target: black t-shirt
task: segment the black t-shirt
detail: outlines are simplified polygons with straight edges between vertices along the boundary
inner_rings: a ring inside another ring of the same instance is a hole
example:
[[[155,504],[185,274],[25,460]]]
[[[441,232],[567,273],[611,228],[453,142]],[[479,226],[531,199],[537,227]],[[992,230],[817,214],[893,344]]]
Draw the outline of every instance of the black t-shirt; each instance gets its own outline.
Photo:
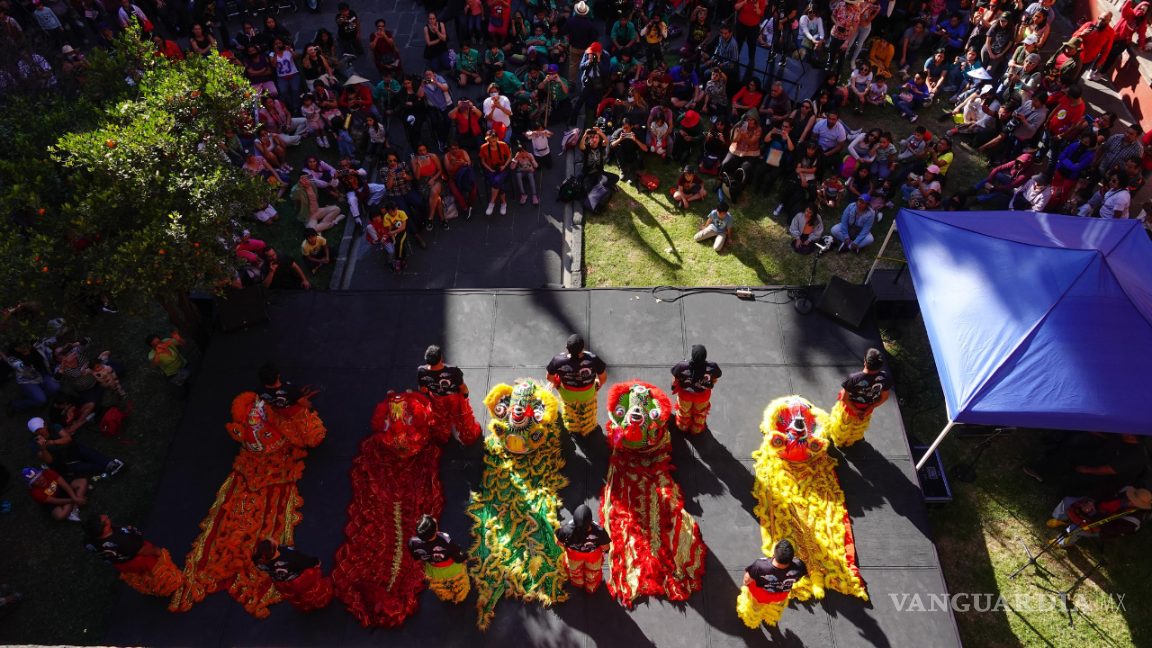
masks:
[[[616,145],[617,157],[629,161],[635,161],[640,159],[642,152],[636,141],[641,136],[635,131],[629,133],[630,137],[622,137],[626,134],[622,128],[615,131],[610,140],[614,142],[621,140],[619,144]]]
[[[721,377],[722,372],[715,362],[707,361],[705,370],[700,380],[695,382],[692,381],[692,371],[689,361],[681,361],[674,366],[671,371],[678,388],[683,391],[694,393],[699,393],[713,388],[715,380]]]
[[[354,10],[349,10],[348,15],[344,16],[337,14],[338,35],[343,38],[355,38],[358,25],[358,16]]]
[[[771,558],[760,558],[747,568],[746,572],[753,580],[756,586],[769,593],[786,593],[790,591],[797,581],[807,574],[808,570],[802,561],[796,557],[787,568],[777,568]]]
[[[286,381],[281,381],[279,386],[275,387],[262,386],[259,391],[260,398],[267,403],[275,407],[282,408],[294,405],[305,396],[302,390],[296,388]]]
[[[559,544],[567,548],[580,553],[593,553],[602,547],[610,544],[610,539],[604,528],[593,521],[588,529],[581,533],[577,532],[574,522],[570,520],[555,531],[555,536]]]
[[[548,375],[557,375],[562,385],[567,388],[582,389],[593,385],[597,377],[606,371],[606,364],[593,353],[585,350],[578,359],[570,358],[567,353],[557,355],[548,363],[547,370]]]
[[[293,546],[279,546],[278,555],[266,565],[255,563],[258,570],[263,572],[276,582],[284,582],[293,580],[309,569],[319,565],[319,559],[307,556],[298,552]]]
[[[425,541],[415,536],[409,539],[407,546],[410,554],[415,560],[431,564],[438,564],[450,560],[460,563],[464,561],[463,554],[459,545],[452,540],[448,534],[439,531],[433,541]]]
[[[120,527],[113,526],[111,534],[107,537],[95,539],[84,536],[83,540],[85,548],[97,554],[108,563],[115,564],[120,564],[128,562],[135,558],[144,545],[144,541],[140,532],[132,526]]]
[[[278,265],[273,279],[268,288],[275,290],[290,290],[302,288],[298,276],[292,271],[295,264],[294,260],[285,255],[279,254],[277,260]],[[266,278],[271,271],[271,263],[266,260],[261,269],[261,279]]]
[[[883,370],[873,373],[858,372],[850,375],[841,385],[851,402],[859,406],[865,407],[873,405],[881,398],[882,393],[889,390],[892,378]]]
[[[462,372],[459,368],[451,365],[444,364],[441,369],[433,371],[426,365],[419,367],[417,373],[419,387],[427,390],[430,395],[438,397],[452,395],[460,393],[464,380]]]
[[[34,455],[38,455],[42,450],[46,450],[52,457],[51,465],[58,469],[80,460],[79,453],[74,441],[64,445],[46,445],[42,449],[37,440],[39,435],[33,435],[29,442],[29,449]],[[60,439],[60,431],[53,426],[48,428],[47,441],[54,441]]]

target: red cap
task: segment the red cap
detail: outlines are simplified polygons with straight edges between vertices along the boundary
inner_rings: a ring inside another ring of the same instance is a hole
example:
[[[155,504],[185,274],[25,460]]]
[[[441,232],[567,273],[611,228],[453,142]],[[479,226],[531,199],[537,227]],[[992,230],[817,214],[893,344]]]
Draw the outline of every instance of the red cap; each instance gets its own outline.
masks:
[[[598,42],[594,42],[588,49],[588,51],[598,54],[602,53],[602,45]]]
[[[699,123],[700,117],[698,113],[692,110],[687,111],[682,119],[681,124],[686,127],[693,127]]]

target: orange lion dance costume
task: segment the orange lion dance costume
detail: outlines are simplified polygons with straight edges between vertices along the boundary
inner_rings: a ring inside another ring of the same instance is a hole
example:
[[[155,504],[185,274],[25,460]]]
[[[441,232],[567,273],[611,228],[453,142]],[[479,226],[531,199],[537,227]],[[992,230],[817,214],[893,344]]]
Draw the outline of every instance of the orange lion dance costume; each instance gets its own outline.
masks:
[[[826,588],[869,600],[858,569],[851,523],[835,471],[838,461],[828,456],[827,414],[800,396],[789,396],[773,400],[765,411],[761,429],[765,436],[760,449],[754,452],[756,476],[753,492],[759,502],[753,510],[760,520],[764,553],[770,556],[777,541],[787,539],[795,546],[795,554],[807,565],[809,573],[792,588],[789,599],[823,599]],[[768,605],[758,604],[744,586],[737,603],[738,613],[747,625],[756,629],[762,621],[774,626],[788,601]]]
[[[686,600],[692,592],[700,589],[704,570],[705,548],[696,521],[684,510],[681,488],[672,478],[671,447],[667,424],[673,413],[671,402],[665,393],[650,384],[635,380],[612,385],[609,392],[607,433],[612,452],[607,480],[601,496],[601,519],[611,538],[609,593],[630,609],[636,598],[645,595],[665,595],[672,600]]]
[[[318,445],[324,438],[326,430],[316,413],[301,404],[278,409],[262,401],[255,393],[245,392],[234,399],[232,406],[233,422],[226,426],[230,435],[242,444],[231,474],[223,484],[186,561],[183,587],[175,593],[169,606],[171,611],[186,611],[210,594],[225,588],[257,618],[267,618],[269,606],[281,600],[281,595],[268,576],[256,569],[251,558],[257,543],[264,538],[275,537],[282,545],[292,545],[294,527],[301,521],[296,509],[303,505],[295,484],[303,473],[306,448]]]
[[[351,471],[353,496],[348,508],[349,521],[345,528],[347,540],[338,551],[332,576],[338,596],[363,626],[396,627],[418,608],[418,594],[427,586],[424,566],[408,556],[406,545],[422,515],[441,516],[444,502],[443,489],[439,476],[441,445],[451,438],[451,426],[436,425],[428,397],[415,392],[396,393],[390,391],[385,400],[377,405],[371,423],[374,433],[362,441]]]

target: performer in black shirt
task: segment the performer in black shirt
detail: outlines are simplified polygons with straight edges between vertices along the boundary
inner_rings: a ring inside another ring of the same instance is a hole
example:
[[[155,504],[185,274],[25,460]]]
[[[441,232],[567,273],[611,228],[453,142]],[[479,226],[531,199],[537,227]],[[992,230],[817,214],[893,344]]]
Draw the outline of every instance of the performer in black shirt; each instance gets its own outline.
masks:
[[[156,547],[144,540],[141,533],[132,526],[114,526],[107,515],[100,515],[86,519],[84,523],[84,547],[101,557],[120,573],[122,580],[144,595],[169,596],[184,583],[183,574],[173,563],[167,551]]]
[[[606,383],[606,364],[592,352],[585,350],[583,337],[575,333],[569,337],[566,345],[567,353],[556,355],[547,366],[548,379],[557,387],[562,402],[561,417],[569,433],[585,435],[597,428],[597,390]]]
[[[259,376],[262,386],[258,391],[259,397],[267,403],[279,409],[284,409],[299,405],[307,409],[311,409],[310,399],[316,392],[307,387],[300,390],[287,381],[281,381],[279,368],[270,361],[260,368]]]
[[[299,611],[306,612],[323,608],[331,602],[334,592],[330,580],[322,576],[319,559],[300,553],[294,546],[286,545],[282,546],[273,538],[267,538],[258,543],[252,558],[256,568],[271,579],[274,586],[284,599],[292,603]]]
[[[448,439],[454,425],[462,445],[469,445],[481,437],[481,429],[475,418],[468,400],[469,392],[461,370],[457,367],[444,363],[441,347],[437,345],[430,345],[424,355],[427,364],[419,367],[417,371],[418,389],[428,396],[434,416],[432,428],[436,438],[442,442]]]
[[[712,389],[723,373],[717,364],[707,360],[707,349],[702,345],[693,345],[689,359],[678,363],[670,370],[673,376],[672,391],[677,397],[675,413],[677,427],[682,431],[698,434],[706,429],[708,414],[710,410],[710,398]]]
[[[470,589],[470,583],[465,564],[465,558],[459,545],[453,541],[449,535],[438,531],[437,521],[431,515],[423,515],[416,526],[416,535],[408,541],[407,546],[410,554],[414,559],[423,563],[430,588],[443,601],[458,603],[465,599]]]
[[[831,413],[827,432],[837,446],[846,447],[863,438],[870,424],[870,418],[873,410],[887,400],[892,380],[890,376],[883,368],[883,356],[878,349],[869,349],[866,354],[864,370],[850,375],[843,383],[838,396],[838,400]]]
[[[775,627],[787,603],[790,593],[797,582],[808,574],[807,567],[799,558],[795,558],[793,546],[788,540],[782,539],[775,545],[772,558],[760,558],[747,568],[744,575],[742,591],[738,598],[737,607],[738,614],[748,627],[755,629],[763,622]]]
[[[590,593],[594,593],[602,581],[602,573],[603,553],[610,544],[610,539],[605,529],[593,520],[592,510],[587,505],[581,504],[574,512],[573,519],[567,522],[554,532],[557,542],[565,548],[569,579],[575,585],[583,588]]]

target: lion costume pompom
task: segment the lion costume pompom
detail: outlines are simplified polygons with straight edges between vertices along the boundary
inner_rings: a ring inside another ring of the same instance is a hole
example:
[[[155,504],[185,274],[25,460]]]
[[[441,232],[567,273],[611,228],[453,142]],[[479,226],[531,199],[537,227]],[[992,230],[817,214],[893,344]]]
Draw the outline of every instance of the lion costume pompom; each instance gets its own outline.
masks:
[[[473,542],[469,558],[469,570],[478,593],[478,628],[486,631],[494,614],[494,608],[502,596],[511,596],[548,605],[566,600],[568,595],[564,588],[567,578],[563,560],[564,551],[556,542],[554,533],[559,524],[556,513],[560,505],[559,492],[568,482],[560,473],[565,463],[561,456],[557,398],[541,384],[529,379],[520,379],[514,387],[506,384],[495,385],[484,401],[492,416],[488,427],[492,434],[486,440],[485,470],[480,492],[473,492],[467,513],[475,522],[472,530]]]
[[[609,592],[625,606],[631,608],[636,598],[645,595],[665,595],[672,600],[684,600],[701,587],[706,549],[695,520],[684,510],[681,488],[672,478],[671,447],[667,424],[673,413],[672,404],[664,392],[650,384],[635,380],[615,384],[609,389],[607,435],[612,451],[608,476],[601,497],[601,519],[611,538]]]
[[[773,400],[765,411],[761,431],[765,435],[760,449],[754,452],[756,479],[753,491],[758,503],[754,510],[760,520],[764,553],[770,556],[777,540],[788,539],[794,545],[797,556],[806,563],[810,574],[792,588],[791,597],[802,600],[823,598],[826,588],[867,600],[868,596],[858,570],[851,524],[835,470],[838,461],[826,455],[829,443],[825,430],[827,415],[801,396],[789,396]],[[737,606],[748,626],[758,627],[760,620],[747,617],[747,606]],[[740,598],[748,597],[745,590]]]

